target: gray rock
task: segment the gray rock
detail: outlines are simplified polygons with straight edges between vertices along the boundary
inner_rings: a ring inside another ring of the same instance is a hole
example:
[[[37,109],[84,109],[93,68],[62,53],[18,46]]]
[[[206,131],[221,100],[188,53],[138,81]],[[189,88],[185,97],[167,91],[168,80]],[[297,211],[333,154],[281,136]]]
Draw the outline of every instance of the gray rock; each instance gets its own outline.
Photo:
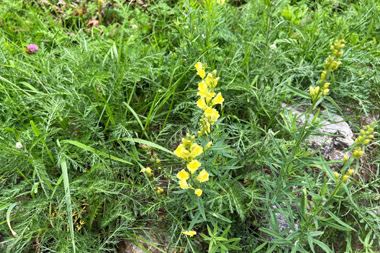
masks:
[[[310,136],[306,141],[310,144],[309,146],[314,150],[319,150],[326,160],[342,160],[344,155],[343,151],[349,147],[354,143],[353,137],[354,137],[353,133],[349,125],[345,122],[343,118],[337,115],[333,114],[329,114],[327,119],[321,119],[321,127],[317,130],[321,134]],[[294,116],[298,117],[296,123],[301,125],[305,124],[306,119],[304,110],[292,107],[287,106],[283,104],[282,107],[286,109],[290,113]],[[315,117],[312,113],[309,117],[310,121]],[[351,155],[348,152],[347,155]]]

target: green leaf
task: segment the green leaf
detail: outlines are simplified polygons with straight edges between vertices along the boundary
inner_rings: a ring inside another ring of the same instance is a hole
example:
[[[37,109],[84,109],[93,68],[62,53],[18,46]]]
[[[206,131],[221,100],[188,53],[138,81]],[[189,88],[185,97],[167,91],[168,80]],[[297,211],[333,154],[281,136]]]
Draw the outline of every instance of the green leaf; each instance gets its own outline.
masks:
[[[332,218],[341,225],[345,227],[349,230],[353,231],[357,231],[356,230],[347,224],[345,223],[330,211],[327,211],[327,212],[330,216]]]
[[[307,99],[311,99],[310,94],[299,89],[294,87],[287,84],[284,85],[289,89],[287,90],[289,90],[295,94],[296,95],[303,98]]]
[[[74,228],[72,216],[72,207],[71,203],[72,203],[71,199],[70,186],[68,175],[68,171],[66,161],[66,159],[63,155],[60,160],[60,165],[62,172],[65,194],[65,200],[68,214],[67,218],[68,217],[70,232],[71,239],[73,248],[73,252],[75,253],[76,249],[75,245]]]
[[[117,161],[128,164],[133,165],[131,162],[127,161],[122,159],[98,150],[94,148],[88,146],[77,141],[69,140],[63,140],[62,143],[67,143],[76,146],[92,153],[106,157],[111,159]]]
[[[170,154],[173,155],[173,151],[171,151],[159,145],[152,142],[141,139],[135,138],[123,138],[120,140],[124,141],[128,141],[135,142],[148,145],[154,148],[161,150]]]

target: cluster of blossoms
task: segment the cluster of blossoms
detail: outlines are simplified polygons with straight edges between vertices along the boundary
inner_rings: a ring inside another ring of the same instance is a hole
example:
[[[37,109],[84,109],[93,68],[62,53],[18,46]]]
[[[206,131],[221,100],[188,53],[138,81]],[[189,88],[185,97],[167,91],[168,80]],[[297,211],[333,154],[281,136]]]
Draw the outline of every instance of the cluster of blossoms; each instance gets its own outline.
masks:
[[[224,99],[219,91],[217,95],[214,90],[219,80],[219,77],[216,77],[216,69],[211,73],[206,74],[205,70],[206,66],[199,62],[195,65],[198,75],[203,79],[198,85],[198,91],[197,95],[201,97],[199,99],[197,102],[197,106],[205,112],[200,120],[200,130],[198,133],[199,137],[205,134],[208,135],[211,130],[211,126],[218,120],[220,116],[218,111],[212,107],[218,104],[223,105]]]
[[[321,76],[319,82],[318,80],[319,86],[314,87],[310,85],[310,95],[314,103],[323,96],[326,96],[329,92],[329,87],[330,83],[325,81],[330,73],[335,71],[339,66],[341,63],[339,60],[343,53],[342,49],[345,47],[345,42],[342,38],[341,40],[336,40],[334,44],[331,47],[332,54],[327,57],[323,73],[322,71]]]
[[[373,122],[369,125],[365,126],[365,128],[360,131],[360,134],[355,141],[355,145],[356,144],[354,149],[353,156],[355,159],[359,159],[360,157],[364,155],[364,151],[362,149],[364,146],[369,144],[374,137],[373,132],[374,134],[374,128],[376,127],[376,123],[374,122]]]
[[[349,175],[350,177],[353,173],[354,175],[355,170],[353,169],[351,169],[347,171],[345,175],[343,175],[342,181],[345,182],[349,179]],[[337,181],[340,177],[340,173],[336,172],[334,172],[334,176],[336,180],[337,178]]]
[[[374,140],[374,134],[373,134],[376,127],[376,124],[377,123],[373,122],[369,125],[365,126],[365,128],[360,131],[360,134],[355,141],[354,140],[355,145],[352,157],[355,159],[358,159],[364,155],[364,153],[363,148],[370,143],[373,138]],[[353,169],[349,169],[342,178],[343,182],[346,182],[352,174],[354,174],[355,170]],[[347,163],[350,159],[346,154],[343,158],[343,164]],[[339,172],[334,172],[334,177],[338,180],[341,176]]]
[[[195,194],[198,196],[201,196],[202,190],[198,188],[198,189],[193,188],[187,181],[191,178],[190,175],[193,176],[201,165],[202,165],[199,161],[194,159],[203,153],[204,149],[195,142],[195,136],[193,135],[187,134],[185,138],[182,138],[182,144],[179,145],[174,152],[174,154],[185,161],[187,169],[187,171],[184,169],[177,173],[177,177],[179,180],[179,184],[181,189],[193,189]],[[205,182],[209,180],[209,173],[204,169],[198,173],[198,175],[195,180],[201,183]],[[205,150],[206,150],[213,144],[210,142],[206,145]]]

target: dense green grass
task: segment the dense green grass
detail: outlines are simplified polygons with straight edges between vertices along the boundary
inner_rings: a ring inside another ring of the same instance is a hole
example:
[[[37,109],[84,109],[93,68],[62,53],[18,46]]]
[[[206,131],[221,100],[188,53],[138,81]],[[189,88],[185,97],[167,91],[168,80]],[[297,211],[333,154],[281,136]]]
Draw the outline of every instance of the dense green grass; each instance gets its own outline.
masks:
[[[356,172],[352,179],[343,185],[331,205],[314,214],[311,206],[326,202],[338,183],[324,175],[335,168],[319,154],[312,154],[303,141],[302,126],[295,124],[286,127],[287,112],[280,104],[311,106],[311,100],[301,95],[318,81],[335,39],[345,39],[346,44],[339,68],[331,77],[330,93],[319,106],[322,111],[342,115],[356,133],[369,122],[378,120],[380,100],[379,67],[380,45],[380,4],[375,0],[351,1],[335,0],[313,1],[227,0],[224,6],[211,1],[152,1],[146,6],[115,1],[104,1],[101,26],[89,28],[87,24],[91,17],[98,16],[98,3],[87,1],[84,15],[75,15],[78,11],[74,0],[59,14],[54,4],[47,6],[38,1],[20,1],[4,0],[0,12],[0,198],[0,249],[9,252],[116,252],[121,240],[139,241],[143,236],[163,252],[208,252],[222,252],[224,246],[234,252],[270,252],[380,252],[380,246],[380,161],[377,135],[360,162],[355,163]],[[211,135],[214,145],[202,160],[211,174],[210,181],[203,186],[203,194],[199,199],[191,192],[180,190],[175,176],[184,166],[172,153],[186,133],[196,134],[202,111],[196,106],[198,77],[193,64],[200,61],[208,65],[208,72],[217,69],[220,80],[216,90],[224,95],[225,103],[220,109],[221,117]],[[140,146],[149,142],[161,162],[152,179],[139,171],[142,167],[153,166],[148,153]],[[288,216],[293,232],[289,235],[265,229],[269,226],[276,227],[275,212]],[[40,49],[35,55],[25,54],[25,47],[31,43],[37,44]],[[198,234],[191,238],[180,233],[186,230],[195,230]],[[164,188],[164,194],[157,194],[153,187]],[[16,148],[17,141],[24,146],[20,149]],[[84,223],[78,232],[80,220]]]

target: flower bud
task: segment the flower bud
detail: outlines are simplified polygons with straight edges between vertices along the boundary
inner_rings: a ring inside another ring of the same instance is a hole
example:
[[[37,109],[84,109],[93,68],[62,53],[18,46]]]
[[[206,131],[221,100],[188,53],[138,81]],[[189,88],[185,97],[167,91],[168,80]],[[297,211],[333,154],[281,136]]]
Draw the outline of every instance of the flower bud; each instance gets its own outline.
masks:
[[[311,85],[310,88],[310,94],[312,98],[315,94],[315,90]]]
[[[322,81],[326,79],[326,75],[327,75],[326,71],[323,71],[321,74],[321,79]]]
[[[343,160],[344,164],[345,163],[349,160],[349,157],[346,155],[344,155]]]
[[[334,175],[335,179],[339,179],[340,175],[338,172],[334,172]]]
[[[343,178],[343,182],[346,182],[349,178],[349,176],[348,175],[344,175]]]
[[[355,170],[353,169],[351,169],[347,171],[347,175],[350,176],[353,174],[354,174]]]

